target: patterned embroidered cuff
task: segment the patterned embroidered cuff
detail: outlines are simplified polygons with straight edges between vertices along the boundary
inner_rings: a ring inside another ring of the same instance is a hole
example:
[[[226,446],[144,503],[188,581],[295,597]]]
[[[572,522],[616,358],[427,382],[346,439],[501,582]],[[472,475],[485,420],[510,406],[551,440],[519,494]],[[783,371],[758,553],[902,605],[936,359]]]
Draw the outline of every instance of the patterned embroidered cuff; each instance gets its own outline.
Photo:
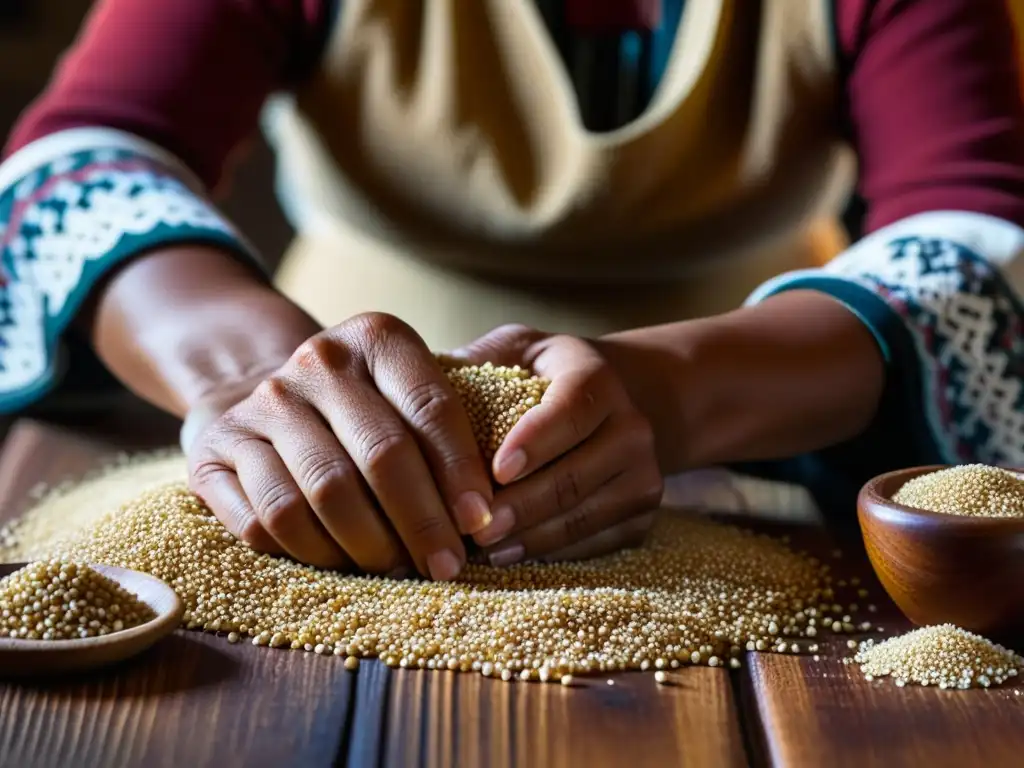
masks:
[[[870,327],[889,363],[887,402],[898,404],[879,416],[892,422],[889,426],[912,430],[915,454],[908,461],[953,463],[975,462],[1014,466],[1024,463],[1024,310],[1018,291],[1024,274],[1024,230],[1004,221],[974,213],[922,213],[870,235],[823,269],[783,275],[761,287],[748,301],[752,304],[780,291],[807,288],[823,291],[841,301]]]
[[[53,388],[61,376],[61,336],[96,282],[115,264],[158,246],[182,242],[216,244],[259,266],[252,250],[205,197],[199,184],[181,163],[159,148],[130,135],[107,129],[76,129],[48,136],[22,149],[0,166],[0,412],[13,412],[33,402]]]

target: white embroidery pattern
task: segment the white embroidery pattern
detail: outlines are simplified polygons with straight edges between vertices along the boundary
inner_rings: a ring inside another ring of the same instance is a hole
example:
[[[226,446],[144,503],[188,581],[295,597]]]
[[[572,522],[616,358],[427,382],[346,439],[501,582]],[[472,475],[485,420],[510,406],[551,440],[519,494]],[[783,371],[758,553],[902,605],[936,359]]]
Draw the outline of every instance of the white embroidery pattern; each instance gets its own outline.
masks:
[[[55,347],[62,331],[87,291],[110,265],[161,242],[197,240],[222,242],[244,253],[248,248],[217,210],[160,162],[128,150],[104,149],[80,151],[59,157],[32,171],[0,193],[0,252],[4,284],[0,289],[0,411],[19,405],[50,384],[55,372]]]
[[[972,461],[1009,466],[1024,465],[1024,308],[999,271],[973,251],[949,239],[907,236],[890,240],[885,247],[859,249],[830,263],[822,272],[852,281],[881,296],[900,316],[914,340],[923,369],[925,390],[922,395],[934,438],[949,463]]]

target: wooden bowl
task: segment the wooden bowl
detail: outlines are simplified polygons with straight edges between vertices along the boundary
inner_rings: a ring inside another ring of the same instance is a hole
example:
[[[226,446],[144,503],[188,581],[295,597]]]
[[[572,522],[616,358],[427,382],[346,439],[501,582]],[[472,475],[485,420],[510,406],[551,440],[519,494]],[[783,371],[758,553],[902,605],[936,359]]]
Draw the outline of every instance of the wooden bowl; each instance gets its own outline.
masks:
[[[1024,519],[965,517],[919,510],[892,502],[892,497],[908,480],[946,467],[934,466],[907,469],[884,474],[866,483],[858,496],[858,518],[870,563],[887,593],[908,618],[919,626],[949,622],[998,641],[1020,641],[1024,636]]]
[[[184,605],[176,594],[168,585],[152,576],[127,569],[92,564],[93,569],[114,581],[135,595],[152,609],[156,617],[144,624],[104,636],[71,640],[28,640],[0,638],[0,679],[46,677],[104,667],[137,655],[171,633],[180,625],[184,612]],[[0,564],[0,578],[24,567],[25,563]]]

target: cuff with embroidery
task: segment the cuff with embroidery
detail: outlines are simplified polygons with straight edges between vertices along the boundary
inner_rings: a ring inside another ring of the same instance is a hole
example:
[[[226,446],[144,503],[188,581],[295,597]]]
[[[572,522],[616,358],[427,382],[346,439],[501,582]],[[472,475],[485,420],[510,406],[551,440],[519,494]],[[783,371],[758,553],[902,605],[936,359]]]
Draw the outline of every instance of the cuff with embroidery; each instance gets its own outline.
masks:
[[[53,134],[28,145],[0,165],[0,412],[10,413],[33,403],[57,385],[62,373],[62,335],[94,286],[112,266],[143,252],[169,244],[198,243],[218,245],[260,268],[253,250],[214,207],[188,169],[166,151],[132,135],[108,129],[83,128]]]
[[[887,387],[877,421],[867,435],[846,448],[871,452],[901,464],[980,462],[1006,466],[1024,465],[1024,306],[1020,298],[1024,282],[1024,230],[1009,222],[980,214],[964,212],[934,212],[914,216],[871,234],[822,269],[784,274],[760,287],[747,302],[754,303],[784,290],[813,289],[828,293],[855,313],[873,333],[888,364]],[[894,458],[891,447],[902,443],[902,453]],[[843,460],[857,458],[847,450]],[[888,451],[877,440],[889,441]]]

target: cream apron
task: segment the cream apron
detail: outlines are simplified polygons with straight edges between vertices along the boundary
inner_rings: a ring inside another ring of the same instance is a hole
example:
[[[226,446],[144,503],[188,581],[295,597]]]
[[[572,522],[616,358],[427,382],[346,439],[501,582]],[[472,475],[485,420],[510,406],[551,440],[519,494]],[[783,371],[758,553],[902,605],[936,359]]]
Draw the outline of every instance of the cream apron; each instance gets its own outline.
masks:
[[[279,286],[325,324],[368,310],[391,312],[411,323],[435,350],[455,347],[505,322],[521,322],[548,330],[590,335],[723,311],[738,305],[757,284],[780,272],[809,265],[801,228],[817,213],[835,210],[847,191],[852,163],[839,141],[835,55],[827,0],[691,0],[686,5],[664,76],[649,106],[637,120],[612,133],[590,133],[582,126],[572,85],[533,0],[344,0],[319,73],[297,96],[270,104],[265,125],[278,152],[280,193],[300,233],[278,276]]]

